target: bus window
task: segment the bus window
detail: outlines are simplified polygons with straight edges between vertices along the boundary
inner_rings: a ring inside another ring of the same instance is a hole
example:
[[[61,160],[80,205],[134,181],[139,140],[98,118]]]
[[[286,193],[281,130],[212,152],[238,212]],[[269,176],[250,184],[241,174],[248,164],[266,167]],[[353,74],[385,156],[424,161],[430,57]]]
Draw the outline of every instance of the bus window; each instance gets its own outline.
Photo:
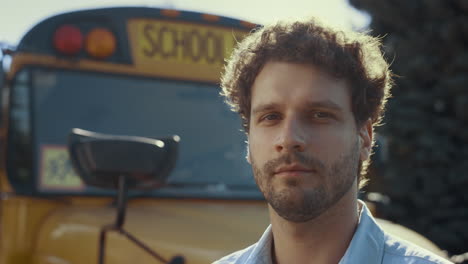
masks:
[[[10,96],[10,112],[9,110],[10,120],[8,137],[9,145],[8,143],[7,168],[8,174],[11,174],[11,183],[22,193],[32,193],[33,191],[34,180],[32,176],[33,165],[32,160],[31,128],[30,111],[30,70],[22,70],[16,77],[13,82],[12,89]]]
[[[31,69],[32,116],[34,131],[33,145],[38,191],[53,193],[73,193],[104,194],[104,191],[83,185],[72,169],[66,151],[67,135],[75,127],[104,133],[141,136],[157,138],[176,134],[181,137],[179,158],[167,187],[144,195],[176,195],[200,197],[222,197],[227,195],[242,198],[258,194],[250,169],[245,159],[245,136],[241,129],[239,118],[224,104],[215,85],[180,81],[119,76],[109,74],[91,73],[45,69]]]

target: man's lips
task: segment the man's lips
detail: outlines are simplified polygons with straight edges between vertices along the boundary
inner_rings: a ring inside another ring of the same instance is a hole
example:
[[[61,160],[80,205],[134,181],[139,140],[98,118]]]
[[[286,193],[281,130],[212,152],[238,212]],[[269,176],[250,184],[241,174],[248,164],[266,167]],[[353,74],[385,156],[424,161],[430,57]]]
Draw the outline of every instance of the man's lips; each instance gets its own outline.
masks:
[[[274,174],[277,175],[277,174],[284,175],[298,175],[306,173],[311,173],[315,172],[315,170],[304,167],[304,166],[294,164],[292,165],[281,166],[274,171]]]

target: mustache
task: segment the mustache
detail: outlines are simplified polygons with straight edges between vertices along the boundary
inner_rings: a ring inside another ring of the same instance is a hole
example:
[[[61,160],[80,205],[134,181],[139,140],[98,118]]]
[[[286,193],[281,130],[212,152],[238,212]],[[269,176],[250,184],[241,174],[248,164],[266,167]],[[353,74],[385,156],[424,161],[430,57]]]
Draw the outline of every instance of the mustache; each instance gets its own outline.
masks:
[[[292,153],[283,155],[275,159],[269,161],[264,165],[263,170],[268,175],[272,175],[278,167],[285,164],[288,165],[293,163],[297,163],[297,164],[306,168],[311,169],[318,171],[321,171],[325,169],[325,164],[318,159],[314,157],[298,152],[294,152]]]

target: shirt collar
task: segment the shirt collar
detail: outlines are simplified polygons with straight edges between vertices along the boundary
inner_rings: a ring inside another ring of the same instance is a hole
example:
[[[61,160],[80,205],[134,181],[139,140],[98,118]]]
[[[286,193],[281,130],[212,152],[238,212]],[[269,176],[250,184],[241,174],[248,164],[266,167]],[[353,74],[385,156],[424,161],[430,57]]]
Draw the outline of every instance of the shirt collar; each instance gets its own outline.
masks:
[[[362,208],[359,218],[359,223],[351,242],[346,251],[339,264],[366,263],[381,263],[383,258],[384,244],[384,234],[373,218],[371,213],[365,204],[361,201],[359,201]],[[272,236],[271,225],[269,225],[252,251],[246,262],[247,263],[252,263],[271,264],[272,262],[271,256]]]
[[[362,208],[358,226],[348,248],[339,263],[340,264],[363,263],[381,263],[383,258],[384,248],[384,234],[381,228],[377,224],[371,213],[363,201],[359,201]]]
[[[271,225],[269,225],[263,234],[258,242],[254,247],[250,255],[247,259],[245,263],[254,264],[272,264],[271,252],[273,251],[271,250],[272,244],[272,233],[271,229],[272,229]]]

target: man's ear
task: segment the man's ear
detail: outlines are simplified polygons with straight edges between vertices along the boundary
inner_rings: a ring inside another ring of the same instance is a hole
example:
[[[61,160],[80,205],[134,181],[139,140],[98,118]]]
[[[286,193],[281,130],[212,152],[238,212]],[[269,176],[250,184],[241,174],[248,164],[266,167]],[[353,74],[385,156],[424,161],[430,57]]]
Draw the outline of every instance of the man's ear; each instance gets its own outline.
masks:
[[[365,161],[366,160],[370,157],[372,149],[373,135],[373,130],[372,121],[369,119],[362,125],[359,131],[360,151],[360,157],[361,161]]]

